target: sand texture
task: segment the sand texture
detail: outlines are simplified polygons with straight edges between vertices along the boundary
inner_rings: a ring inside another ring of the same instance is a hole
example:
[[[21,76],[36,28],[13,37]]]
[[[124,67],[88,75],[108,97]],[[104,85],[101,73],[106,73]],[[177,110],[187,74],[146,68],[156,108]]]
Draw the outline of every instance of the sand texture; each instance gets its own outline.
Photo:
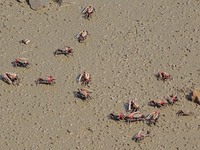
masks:
[[[0,73],[9,72],[17,73],[21,80],[20,86],[9,85],[0,80],[0,150],[72,150],[76,149],[85,150],[115,150],[119,149],[152,150],[199,150],[200,129],[197,127],[200,123],[200,107],[194,103],[187,100],[186,96],[192,89],[200,89],[200,15],[200,0],[95,0],[64,0],[61,6],[49,0],[48,6],[37,11],[32,10],[27,3],[20,3],[14,0],[0,0],[0,7],[0,59]],[[123,122],[118,122],[108,119],[108,115],[112,112],[125,112],[124,104],[131,99],[137,99],[137,103],[141,106],[141,112],[145,115],[155,110],[159,110],[161,115],[156,126],[150,127],[142,123],[133,123],[129,125]],[[92,83],[90,87],[93,99],[85,102],[75,97],[73,92],[82,86],[76,82],[76,77],[83,69],[92,74]],[[154,100],[170,94],[177,94],[180,100],[175,105],[160,109],[151,107],[146,104],[150,100]],[[10,64],[17,57],[26,57],[32,65],[29,69],[23,68],[15,68]],[[131,137],[143,127],[151,132],[151,136],[138,143],[134,142]],[[56,79],[55,86],[41,85],[36,85],[34,81],[39,77],[44,77],[52,74]],[[63,48],[68,45],[74,49],[74,57],[54,56],[53,52],[59,48]],[[91,4],[97,9],[91,20],[84,19],[81,13],[82,9]],[[165,71],[172,75],[173,80],[165,82],[159,81],[153,76],[159,71]],[[87,30],[90,34],[84,43],[78,43],[75,37],[81,30]],[[176,112],[181,109],[194,112],[195,116],[177,117]],[[18,42],[24,39],[31,39],[30,43],[25,45]]]

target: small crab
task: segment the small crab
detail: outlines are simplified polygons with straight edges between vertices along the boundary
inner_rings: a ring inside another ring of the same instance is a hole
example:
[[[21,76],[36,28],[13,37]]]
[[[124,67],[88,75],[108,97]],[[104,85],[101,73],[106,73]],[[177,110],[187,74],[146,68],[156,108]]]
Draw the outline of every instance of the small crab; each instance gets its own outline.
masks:
[[[155,125],[158,120],[160,116],[160,112],[159,111],[155,111],[147,115],[145,119],[148,125],[154,124]]]
[[[18,74],[6,72],[1,75],[1,79],[8,84],[19,85],[20,81],[19,77],[16,75]]]
[[[81,99],[84,100],[88,99],[92,99],[92,98],[89,93],[93,93],[89,90],[84,88],[80,88],[82,89],[78,89],[76,93],[76,96]]]
[[[169,105],[168,104],[168,102],[164,99],[157,99],[159,100],[154,100],[156,101],[152,100],[149,102],[148,103],[149,106],[151,106],[159,108],[165,106]]]
[[[168,96],[167,95],[166,99],[169,105],[172,105],[179,100],[177,96],[175,96],[172,94]]]
[[[124,120],[125,116],[123,113],[120,113],[117,115],[113,113],[112,112],[109,116],[110,119],[117,121]]]
[[[16,58],[15,61],[12,62],[13,66],[16,67],[20,67],[29,68],[30,66],[30,64],[26,58]]]
[[[80,42],[80,43],[84,41],[87,37],[89,35],[88,31],[84,30],[80,32],[77,36],[78,42]]]
[[[43,84],[54,85],[55,84],[55,80],[57,80],[51,76],[50,76],[43,78],[39,78],[36,80],[36,84]]]
[[[144,121],[145,120],[145,116],[138,111],[139,112],[134,112],[130,114],[124,118],[127,123],[139,121]]]
[[[89,6],[85,8],[84,9],[82,12],[83,15],[84,13],[84,18],[90,20],[90,19],[92,15],[95,10],[95,8],[94,7],[90,5],[91,6]]]
[[[73,49],[71,47],[67,46],[66,45],[65,49],[57,49],[54,53],[54,55],[59,55],[64,54],[62,55],[69,56],[69,55],[73,56]]]
[[[88,85],[91,81],[91,75],[88,73],[84,71],[84,72],[79,75],[78,82],[82,82],[80,83],[85,86],[87,85],[88,87]]]
[[[164,81],[168,80],[172,80],[171,74],[170,76],[168,73],[164,72],[160,71],[162,72],[160,72],[157,74],[156,75],[157,79],[160,80]]]
[[[139,110],[139,105],[134,102],[136,101],[133,100],[129,100],[128,106],[128,110],[126,111],[135,112]]]
[[[144,129],[141,130],[137,133],[134,135],[132,139],[136,142],[140,142],[142,140],[146,137],[148,137],[150,135],[150,131],[146,131],[146,133],[142,133],[144,132]]]
[[[181,116],[189,116],[194,114],[194,113],[190,111],[186,113],[182,110],[179,110],[176,114],[176,115]]]

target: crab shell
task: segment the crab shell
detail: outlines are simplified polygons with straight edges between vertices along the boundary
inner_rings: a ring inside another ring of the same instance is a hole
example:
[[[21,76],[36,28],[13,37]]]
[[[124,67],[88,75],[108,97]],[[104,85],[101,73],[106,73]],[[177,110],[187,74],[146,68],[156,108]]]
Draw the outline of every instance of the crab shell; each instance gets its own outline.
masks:
[[[89,80],[90,78],[90,74],[89,73],[85,73],[84,78],[84,79]]]
[[[94,7],[92,6],[88,6],[87,8],[87,12],[90,13],[92,13],[94,11]]]
[[[24,63],[28,63],[28,62],[27,58],[16,58],[15,61],[18,62]]]
[[[88,35],[88,31],[84,30],[80,33],[80,36],[85,37]]]

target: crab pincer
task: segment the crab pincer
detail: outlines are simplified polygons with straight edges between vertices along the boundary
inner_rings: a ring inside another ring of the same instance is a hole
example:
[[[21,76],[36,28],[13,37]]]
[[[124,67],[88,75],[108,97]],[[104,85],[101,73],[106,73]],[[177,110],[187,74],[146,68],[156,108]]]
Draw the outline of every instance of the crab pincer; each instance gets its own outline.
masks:
[[[15,85],[19,85],[20,81],[20,80],[16,73],[12,73],[6,72],[1,75],[1,79],[6,83],[10,85],[11,84]]]

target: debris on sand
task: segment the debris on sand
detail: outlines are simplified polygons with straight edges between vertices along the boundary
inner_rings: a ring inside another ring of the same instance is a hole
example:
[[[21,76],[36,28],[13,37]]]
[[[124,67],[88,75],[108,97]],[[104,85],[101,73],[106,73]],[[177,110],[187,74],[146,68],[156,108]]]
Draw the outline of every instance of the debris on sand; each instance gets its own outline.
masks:
[[[195,89],[195,90],[192,91],[190,95],[190,99],[191,101],[200,105],[200,90]]]
[[[37,10],[42,8],[46,6],[48,4],[48,0],[29,0],[29,4],[30,6],[33,10]]]
[[[16,0],[21,3],[26,2],[26,0]]]
[[[59,6],[61,6],[63,1],[64,0],[54,0],[55,3],[59,4]]]

